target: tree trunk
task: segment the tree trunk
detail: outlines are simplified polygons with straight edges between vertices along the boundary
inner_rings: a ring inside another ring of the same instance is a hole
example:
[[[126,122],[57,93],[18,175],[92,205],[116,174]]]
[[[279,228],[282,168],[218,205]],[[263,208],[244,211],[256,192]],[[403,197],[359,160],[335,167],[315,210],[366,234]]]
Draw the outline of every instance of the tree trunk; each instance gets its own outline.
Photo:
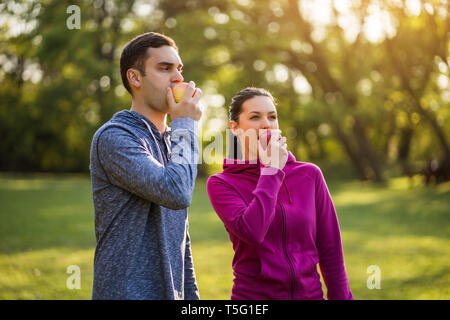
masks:
[[[384,181],[380,167],[380,163],[378,158],[374,150],[368,140],[366,134],[364,127],[359,119],[355,117],[354,121],[353,130],[360,151],[364,156],[368,162],[369,165],[373,172],[374,176],[374,180],[377,182],[382,182]]]
[[[289,12],[297,22],[302,36],[312,47],[314,53],[308,58],[316,63],[317,69],[315,75],[320,83],[324,92],[341,92],[345,106],[350,110],[356,109],[357,103],[355,99],[342,90],[337,82],[332,76],[329,71],[328,63],[324,57],[321,49],[311,38],[311,26],[304,20],[300,14],[297,0],[289,0]],[[357,152],[351,152],[350,144],[348,143],[348,139],[342,129],[338,129],[339,133],[338,136],[350,158],[357,172],[358,176],[363,177],[367,180],[367,175],[364,168],[365,159],[367,164],[373,172],[375,181],[379,182],[384,181],[380,169],[380,159],[377,158],[372,144],[367,137],[365,128],[361,125],[362,121],[356,116],[353,116],[355,120],[353,130],[357,144]],[[291,59],[291,63],[298,69],[305,73],[304,67],[295,59]],[[332,121],[336,128],[340,126],[334,121]]]
[[[345,133],[343,131],[341,127],[337,123],[333,123],[337,136],[348,156],[359,179],[363,181],[368,179],[364,168],[364,164],[361,158],[354,152],[349,140]]]
[[[399,161],[402,168],[403,174],[404,174],[408,176],[412,176],[414,172],[413,171],[410,166],[408,162],[408,160],[410,152],[411,142],[413,137],[413,133],[414,133],[413,129],[409,127],[406,127],[401,130],[400,135],[400,139],[398,147],[398,161]]]

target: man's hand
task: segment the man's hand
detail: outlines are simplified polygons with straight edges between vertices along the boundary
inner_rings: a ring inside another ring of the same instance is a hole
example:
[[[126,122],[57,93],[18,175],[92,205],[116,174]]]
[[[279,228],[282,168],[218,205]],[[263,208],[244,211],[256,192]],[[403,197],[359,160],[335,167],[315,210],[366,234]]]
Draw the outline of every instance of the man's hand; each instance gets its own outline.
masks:
[[[198,88],[196,90],[194,81],[190,81],[187,89],[183,98],[177,103],[173,95],[172,90],[169,86],[167,90],[166,98],[168,103],[169,109],[169,113],[172,120],[183,117],[188,117],[196,121],[199,121],[202,115],[201,105],[199,101],[202,95],[202,91]],[[194,96],[191,95],[196,91]]]

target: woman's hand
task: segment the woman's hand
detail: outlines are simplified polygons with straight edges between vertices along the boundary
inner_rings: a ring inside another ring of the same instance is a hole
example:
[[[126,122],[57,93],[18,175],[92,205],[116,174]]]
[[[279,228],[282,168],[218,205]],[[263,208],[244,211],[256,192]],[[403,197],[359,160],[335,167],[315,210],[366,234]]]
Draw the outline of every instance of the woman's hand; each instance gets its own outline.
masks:
[[[262,133],[259,139],[258,144],[259,157],[264,166],[269,166],[274,167],[279,169],[283,169],[286,163],[288,158],[288,154],[286,141],[286,137],[281,137],[281,130],[270,130],[270,138],[267,144],[268,131]]]

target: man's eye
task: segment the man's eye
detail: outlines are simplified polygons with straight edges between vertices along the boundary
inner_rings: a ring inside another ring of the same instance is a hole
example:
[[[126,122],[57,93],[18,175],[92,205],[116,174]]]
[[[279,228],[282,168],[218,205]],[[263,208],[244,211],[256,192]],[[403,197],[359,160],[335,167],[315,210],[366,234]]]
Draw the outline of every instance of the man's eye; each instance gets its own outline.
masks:
[[[272,116],[271,119],[276,120],[278,118],[276,116]]]

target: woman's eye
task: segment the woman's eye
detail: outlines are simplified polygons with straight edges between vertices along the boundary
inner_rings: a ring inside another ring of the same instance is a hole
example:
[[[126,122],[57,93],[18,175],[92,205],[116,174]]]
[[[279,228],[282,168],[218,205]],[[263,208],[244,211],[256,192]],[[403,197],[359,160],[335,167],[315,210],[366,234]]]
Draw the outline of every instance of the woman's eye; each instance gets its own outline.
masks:
[[[258,119],[258,116],[254,116],[250,118],[251,120],[256,119]]]

